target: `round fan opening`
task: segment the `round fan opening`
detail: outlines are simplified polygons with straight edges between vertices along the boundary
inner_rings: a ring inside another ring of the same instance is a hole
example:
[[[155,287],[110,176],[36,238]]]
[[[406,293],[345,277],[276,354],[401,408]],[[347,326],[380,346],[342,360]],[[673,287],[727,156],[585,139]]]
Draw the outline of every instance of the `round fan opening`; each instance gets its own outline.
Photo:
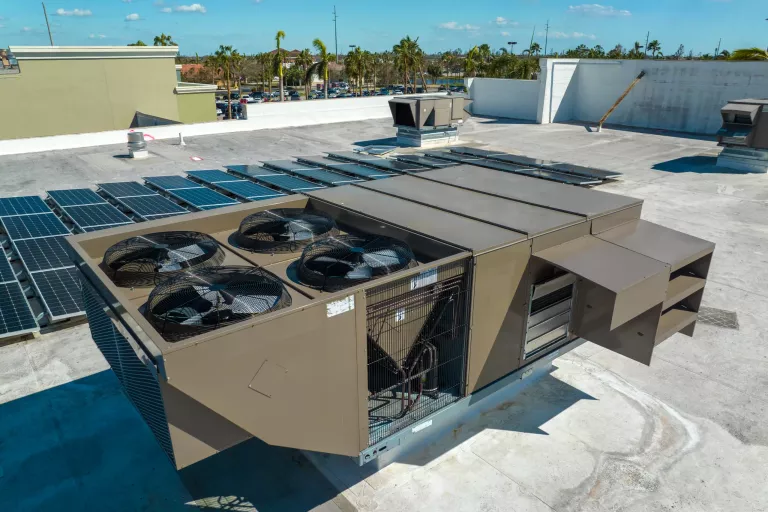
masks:
[[[292,302],[291,296],[281,281],[271,273],[254,267],[224,266],[208,268],[198,272],[185,274],[157,286],[149,296],[144,314],[166,341],[174,342],[290,306]]]
[[[335,236],[312,244],[306,247],[297,265],[298,280],[303,284],[329,292],[333,292],[357,285],[400,270],[417,266],[415,256],[408,245],[396,239],[381,236],[375,237]]]
[[[242,222],[236,235],[236,239],[239,246],[257,252],[293,252],[301,250],[308,245],[324,238],[337,235],[339,232],[333,219],[325,213],[315,211],[309,212],[302,209],[274,209],[255,213],[245,218]]]
[[[196,270],[221,264],[225,256],[217,241],[208,235],[202,233],[187,231],[174,231],[147,234],[127,239],[117,243],[108,249],[103,257],[103,266],[114,282],[120,287],[152,286],[191,270]]]

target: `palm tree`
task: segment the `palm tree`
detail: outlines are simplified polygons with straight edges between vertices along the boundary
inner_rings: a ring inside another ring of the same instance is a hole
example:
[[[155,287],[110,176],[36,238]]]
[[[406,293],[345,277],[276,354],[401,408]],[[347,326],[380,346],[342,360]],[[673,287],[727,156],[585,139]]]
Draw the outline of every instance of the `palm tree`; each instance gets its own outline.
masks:
[[[729,60],[763,61],[768,60],[768,50],[756,47],[751,48],[739,49],[733,51],[729,56]]]
[[[285,38],[285,31],[279,30],[276,34],[275,38],[277,50],[276,55],[278,75],[279,79],[279,90],[280,102],[284,101],[284,95],[283,72],[283,60],[281,50],[281,40]]]
[[[416,40],[412,40],[410,36],[406,36],[397,44],[393,46],[393,52],[395,55],[395,63],[403,71],[404,85],[406,92],[409,85],[409,77],[408,70],[417,68],[416,61],[420,56],[421,50],[418,46],[418,37]],[[415,87],[415,77],[414,79],[414,89]]]
[[[163,33],[162,34],[154,37],[154,46],[178,46],[176,42],[174,42],[171,35],[167,35]]]
[[[218,59],[214,56],[209,56],[204,59],[203,68],[206,74],[206,77],[209,73],[211,78],[211,83],[215,85],[217,76],[220,74],[221,68]]]
[[[478,63],[480,62],[481,58],[479,51],[476,45],[467,52],[464,62],[464,70],[465,76],[471,76],[473,77],[477,75]]]
[[[364,73],[365,69],[365,65],[363,53],[359,46],[356,46],[353,50],[348,53],[344,60],[345,69],[351,82],[357,81],[361,96],[362,96],[362,84],[361,77]]]
[[[536,55],[540,54],[541,48],[539,44],[539,43],[534,42],[530,47],[530,53]]]
[[[443,74],[443,70],[441,65],[437,62],[433,62],[427,66],[427,74],[430,78],[432,80],[433,84],[437,84],[437,81],[441,78]]]
[[[332,54],[328,53],[326,45],[317,37],[313,42],[313,46],[318,53],[317,57],[318,59],[306,72],[306,80],[311,80],[312,75],[316,73],[323,76],[325,99],[328,99],[328,89],[329,67],[330,63],[334,61],[336,57]]]
[[[272,69],[273,58],[271,53],[267,52],[262,52],[256,56],[257,60],[261,66],[262,90],[263,93],[266,93],[269,88],[271,93],[271,76],[270,76]]]
[[[657,53],[660,53],[661,49],[661,46],[658,40],[654,40],[647,44],[648,45],[646,49],[647,51],[651,51],[652,53],[652,57],[655,58]]]
[[[141,40],[139,40],[135,43],[131,43],[126,46],[148,46]]]
[[[300,67],[303,71],[304,76],[308,70],[314,62],[311,52],[308,48],[301,51],[298,55],[295,61],[294,65]],[[304,80],[305,90],[305,99],[308,99],[309,93],[309,89],[311,78]]]
[[[220,66],[224,69],[227,89],[228,109],[229,119],[232,119],[231,92],[231,77],[233,64],[240,59],[240,54],[230,45],[220,45],[219,49],[215,52],[214,57],[219,66]]]

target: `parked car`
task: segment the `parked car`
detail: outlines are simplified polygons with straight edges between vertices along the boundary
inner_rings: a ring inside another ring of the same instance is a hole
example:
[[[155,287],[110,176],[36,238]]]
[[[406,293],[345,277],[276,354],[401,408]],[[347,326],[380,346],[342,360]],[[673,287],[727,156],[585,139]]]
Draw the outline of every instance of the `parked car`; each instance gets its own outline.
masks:
[[[381,95],[388,95],[390,94],[390,90],[387,88],[381,88],[378,94]]]
[[[300,95],[299,95],[298,91],[294,90],[292,90],[288,92],[288,99],[290,99],[290,101],[296,101],[301,99]]]
[[[392,95],[402,95],[405,93],[401,90],[397,90],[397,89],[392,92]]]
[[[218,108],[216,108],[216,114],[217,116],[222,115],[223,115],[223,113],[222,109]]]
[[[229,98],[232,100],[239,100],[240,98],[240,94],[237,92],[231,92]]]
[[[440,85],[438,88],[438,92],[442,92],[447,91],[447,87],[444,85]]]
[[[320,90],[312,90],[314,91],[310,91],[308,99],[319,99],[324,98],[324,91]]]

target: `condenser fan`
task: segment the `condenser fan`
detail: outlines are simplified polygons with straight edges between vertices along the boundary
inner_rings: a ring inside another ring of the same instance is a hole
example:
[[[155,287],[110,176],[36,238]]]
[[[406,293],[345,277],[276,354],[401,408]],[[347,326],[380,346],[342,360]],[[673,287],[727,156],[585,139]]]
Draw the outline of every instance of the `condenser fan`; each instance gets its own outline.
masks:
[[[114,282],[119,286],[147,286],[154,285],[188,271],[218,265],[224,260],[225,256],[218,243],[211,237],[202,233],[186,231],[173,231],[147,234],[127,239],[117,243],[107,250],[103,259],[103,266]]]
[[[167,341],[176,341],[290,306],[292,302],[291,296],[281,281],[271,273],[254,267],[223,266],[209,268],[193,273],[188,273],[161,284],[154,289],[148,298],[145,314],[149,320]]]
[[[300,282],[308,286],[331,292],[357,285],[400,270],[417,266],[414,254],[408,245],[398,240],[381,236],[368,237],[346,236],[335,236],[316,242],[306,247],[298,263],[297,273]]]
[[[245,218],[242,222],[237,233],[237,241],[240,246],[257,252],[292,252],[300,250],[311,243],[324,238],[338,234],[338,230],[332,218],[324,213],[315,211],[308,212],[302,209],[289,208],[269,210],[255,213]]]

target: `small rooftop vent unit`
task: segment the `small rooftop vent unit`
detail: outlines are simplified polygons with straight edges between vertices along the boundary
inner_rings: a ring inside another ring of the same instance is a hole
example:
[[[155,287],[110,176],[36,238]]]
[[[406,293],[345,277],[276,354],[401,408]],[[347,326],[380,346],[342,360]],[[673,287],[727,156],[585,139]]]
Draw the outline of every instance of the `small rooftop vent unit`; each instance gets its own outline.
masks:
[[[395,127],[398,129],[397,136],[398,143],[419,147],[432,147],[447,144],[458,140],[458,126],[468,119],[471,114],[466,110],[471,101],[461,96],[422,96],[418,97],[398,97],[389,101],[389,105]]]
[[[717,132],[718,144],[725,147],[719,156],[717,165],[743,171],[763,173],[768,172],[768,99],[744,99],[731,101],[721,109],[723,124],[722,128]]]

